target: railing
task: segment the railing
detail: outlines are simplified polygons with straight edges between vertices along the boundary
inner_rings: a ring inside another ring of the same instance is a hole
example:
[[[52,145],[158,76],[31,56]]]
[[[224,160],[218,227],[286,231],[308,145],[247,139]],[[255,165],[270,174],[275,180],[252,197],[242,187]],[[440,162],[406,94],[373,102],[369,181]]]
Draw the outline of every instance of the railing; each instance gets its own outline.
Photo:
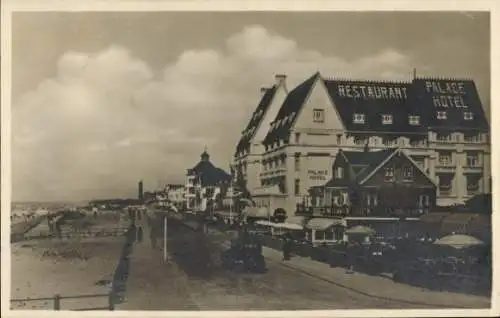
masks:
[[[406,217],[419,216],[428,212],[429,212],[430,208],[425,206],[419,207],[401,208],[402,212],[398,212],[396,207],[385,207],[381,206],[366,208],[362,211],[353,210],[352,208],[339,207],[335,206],[325,206],[323,207],[311,207],[299,208],[295,211],[297,215],[313,217],[340,217],[353,216],[358,217],[362,216],[364,217],[371,216],[394,217],[400,217],[404,216]]]
[[[11,304],[11,308],[13,303],[22,303],[44,301],[53,301],[53,310],[61,310],[61,301],[65,299],[71,299],[94,298],[102,298],[107,297],[107,306],[89,308],[77,309],[72,309],[77,311],[94,310],[109,310],[111,311],[115,309],[112,293],[108,293],[106,294],[89,294],[85,295],[63,296],[58,295],[60,294],[56,294],[52,297],[38,298],[13,299],[10,300]]]

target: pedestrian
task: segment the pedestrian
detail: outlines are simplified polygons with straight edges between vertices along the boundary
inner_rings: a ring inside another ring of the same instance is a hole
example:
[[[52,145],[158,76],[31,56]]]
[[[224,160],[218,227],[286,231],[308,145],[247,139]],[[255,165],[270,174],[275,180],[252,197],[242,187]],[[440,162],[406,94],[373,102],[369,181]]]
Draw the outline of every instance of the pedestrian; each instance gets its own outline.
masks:
[[[153,227],[150,232],[150,235],[151,245],[153,249],[156,249],[156,232],[155,227]]]
[[[141,226],[140,228],[139,226],[137,235],[138,241],[138,242],[142,242],[143,236],[143,231]]]
[[[283,237],[283,260],[287,261],[290,260],[290,239],[288,235],[286,233]]]

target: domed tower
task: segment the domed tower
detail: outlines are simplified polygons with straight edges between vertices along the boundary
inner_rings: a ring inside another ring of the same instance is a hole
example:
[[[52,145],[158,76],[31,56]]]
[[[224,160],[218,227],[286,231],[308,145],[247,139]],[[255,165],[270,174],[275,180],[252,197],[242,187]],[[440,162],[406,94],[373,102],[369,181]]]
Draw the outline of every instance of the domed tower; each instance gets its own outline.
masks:
[[[208,162],[210,158],[210,157],[208,153],[206,147],[204,151],[201,155],[201,161],[204,162]]]

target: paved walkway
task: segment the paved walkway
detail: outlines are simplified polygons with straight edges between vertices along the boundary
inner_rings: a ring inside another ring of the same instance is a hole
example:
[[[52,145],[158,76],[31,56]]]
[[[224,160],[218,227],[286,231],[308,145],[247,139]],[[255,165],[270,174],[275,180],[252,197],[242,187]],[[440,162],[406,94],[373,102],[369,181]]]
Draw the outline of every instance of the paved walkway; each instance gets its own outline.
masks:
[[[148,224],[148,218],[144,216],[140,220],[136,220],[136,226],[143,228],[143,236],[142,241],[134,244],[132,252],[129,256],[130,262],[130,267],[124,302],[116,306],[116,310],[196,310],[197,308],[193,301],[192,302],[185,282],[187,278],[177,267],[174,263],[164,263],[162,257],[162,242],[160,239],[156,247],[153,249],[150,238],[150,227]]]

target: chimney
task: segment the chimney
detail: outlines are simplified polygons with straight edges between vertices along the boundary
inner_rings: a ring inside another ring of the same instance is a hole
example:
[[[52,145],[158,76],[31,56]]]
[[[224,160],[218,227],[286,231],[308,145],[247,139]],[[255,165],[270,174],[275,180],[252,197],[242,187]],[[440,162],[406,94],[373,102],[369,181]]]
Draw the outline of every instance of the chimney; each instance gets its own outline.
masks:
[[[282,86],[286,87],[286,78],[287,76],[283,74],[276,74],[275,76],[276,86]]]
[[[260,89],[260,93],[261,97],[263,97],[267,91],[268,89],[264,87],[261,87]]]
[[[416,79],[417,75],[417,73],[415,72],[417,72],[415,67],[413,70],[413,79]]]
[[[138,198],[142,203],[144,199],[143,188],[143,182],[141,179],[138,184]]]

